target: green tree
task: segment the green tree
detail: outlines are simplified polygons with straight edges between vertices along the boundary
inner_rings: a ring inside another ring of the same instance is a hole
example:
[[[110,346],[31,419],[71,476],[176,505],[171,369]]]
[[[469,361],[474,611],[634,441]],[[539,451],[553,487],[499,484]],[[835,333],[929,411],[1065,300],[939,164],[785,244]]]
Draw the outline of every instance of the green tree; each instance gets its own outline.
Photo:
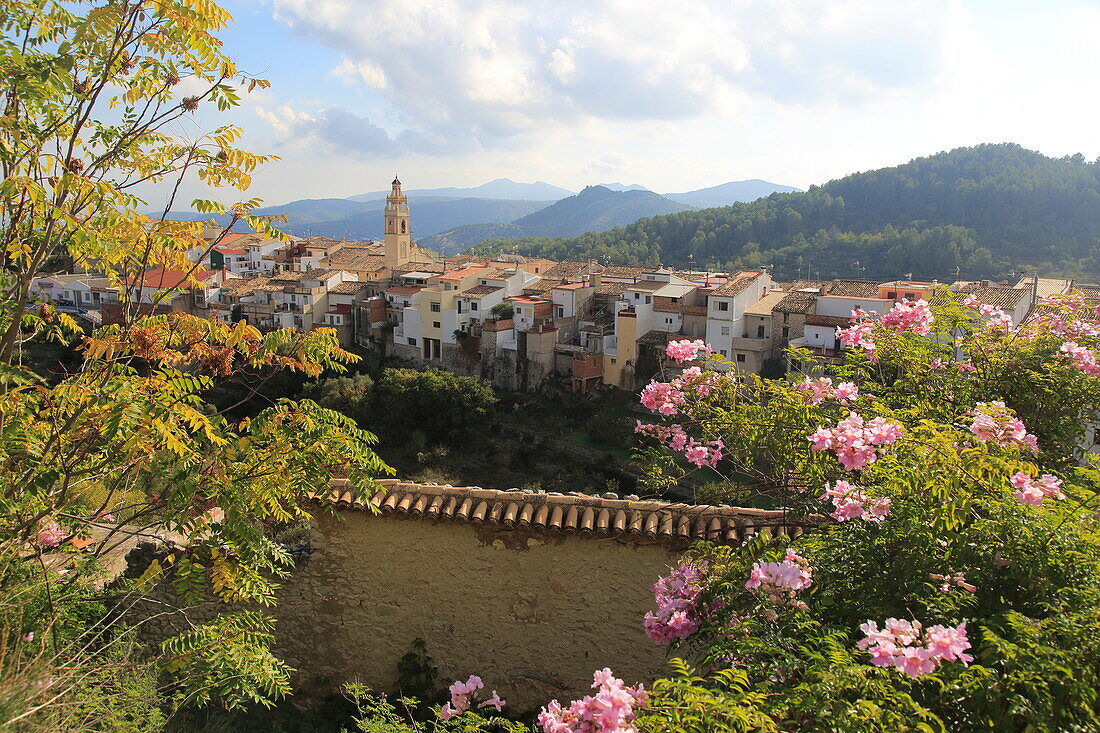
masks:
[[[288,690],[288,668],[269,652],[271,621],[256,611],[229,613],[202,624],[177,614],[183,633],[141,659],[122,653],[133,636],[122,624],[128,610],[154,600],[149,586],[170,578],[186,604],[206,594],[259,607],[273,602],[277,581],[291,561],[286,550],[270,538],[272,525],[309,517],[311,496],[334,475],[348,475],[356,492],[365,492],[387,468],[369,448],[375,438],[345,417],[309,401],[280,401],[246,420],[231,419],[203,401],[205,393],[245,372],[318,374],[357,360],[339,347],[333,331],[260,333],[243,322],[232,326],[182,313],[147,317],[131,283],[153,267],[195,270],[187,251],[212,244],[200,238],[201,224],[147,218],[137,212],[151,205],[134,194],[143,183],[169,183],[162,211],[170,211],[183,179],[194,176],[211,186],[245,190],[255,167],[272,159],[235,148],[241,130],[224,126],[196,140],[171,135],[202,104],[228,110],[244,91],[267,85],[238,71],[216,36],[230,17],[214,3],[185,0],[118,0],[76,4],[40,0],[0,0],[0,73],[3,113],[0,129],[0,225],[3,265],[0,277],[0,609],[0,726],[6,729],[105,730],[109,720],[153,720],[158,702],[145,682],[165,671],[176,703],[263,704]],[[98,269],[118,287],[124,319],[84,337],[67,316],[34,299],[30,282],[45,263],[64,261]],[[105,604],[99,560],[140,535],[173,532],[182,547]],[[79,344],[84,358],[78,369],[46,383],[22,358],[26,344],[43,340]],[[269,221],[249,214],[260,202],[246,199],[225,209],[209,200],[195,206],[276,236]],[[174,610],[156,601],[163,615]]]
[[[477,440],[477,431],[484,427],[490,411],[497,399],[489,383],[481,378],[459,376],[443,370],[386,369],[376,385],[378,429],[387,435],[402,435],[410,431],[419,430],[432,439],[464,436],[469,440]]]

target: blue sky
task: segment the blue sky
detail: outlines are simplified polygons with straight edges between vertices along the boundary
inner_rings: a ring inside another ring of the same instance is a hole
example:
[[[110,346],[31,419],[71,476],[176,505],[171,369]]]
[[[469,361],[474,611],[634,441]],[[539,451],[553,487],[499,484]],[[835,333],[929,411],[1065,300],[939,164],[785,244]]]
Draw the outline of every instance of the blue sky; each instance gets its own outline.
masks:
[[[658,191],[683,191],[748,177],[803,187],[854,171],[901,163],[913,157],[978,142],[1014,141],[1054,156],[1081,152],[1091,159],[1100,156],[1096,80],[1100,65],[1100,3],[1051,0],[1044,2],[964,2],[960,0],[688,0],[528,0],[227,0],[235,22],[223,35],[228,50],[244,70],[271,80],[272,88],[249,95],[242,107],[227,115],[200,114],[192,131],[232,121],[245,127],[250,148],[283,156],[258,174],[250,193],[274,203],[300,198],[341,197],[383,188],[396,171],[411,188],[476,185],[496,177],[546,181],[573,189],[602,180],[638,183]]]

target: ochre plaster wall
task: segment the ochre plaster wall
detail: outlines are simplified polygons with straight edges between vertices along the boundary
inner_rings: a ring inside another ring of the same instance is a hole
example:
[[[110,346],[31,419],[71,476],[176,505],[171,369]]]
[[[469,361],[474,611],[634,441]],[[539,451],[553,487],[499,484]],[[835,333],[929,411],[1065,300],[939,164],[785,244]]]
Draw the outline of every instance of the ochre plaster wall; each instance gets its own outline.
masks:
[[[277,608],[277,644],[283,657],[299,670],[301,681],[311,688],[319,683],[335,687],[356,678],[378,690],[389,691],[396,677],[396,664],[417,637],[423,638],[445,684],[473,673],[482,676],[488,689],[497,689],[515,714],[558,697],[562,702],[587,694],[593,670],[608,666],[629,683],[648,682],[665,671],[665,653],[644,635],[643,614],[654,607],[650,587],[676,561],[679,554],[660,544],[627,540],[489,530],[475,525],[386,517],[353,511],[316,517],[312,554],[284,583]]]

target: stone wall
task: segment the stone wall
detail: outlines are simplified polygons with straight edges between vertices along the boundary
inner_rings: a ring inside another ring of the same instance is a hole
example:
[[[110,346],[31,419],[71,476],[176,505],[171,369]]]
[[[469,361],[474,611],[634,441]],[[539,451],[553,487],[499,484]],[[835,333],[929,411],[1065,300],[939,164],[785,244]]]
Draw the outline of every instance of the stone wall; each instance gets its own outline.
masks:
[[[659,542],[549,534],[531,530],[494,530],[465,524],[408,519],[352,511],[317,517],[312,554],[284,584],[276,611],[278,649],[308,688],[358,679],[379,690],[391,690],[396,677],[396,665],[417,637],[425,639],[428,651],[446,682],[476,673],[508,700],[513,713],[543,705],[552,697],[564,701],[586,694],[593,670],[609,666],[628,682],[649,681],[665,672],[665,653],[645,636],[641,618],[654,606],[649,587],[677,561],[677,553]]]

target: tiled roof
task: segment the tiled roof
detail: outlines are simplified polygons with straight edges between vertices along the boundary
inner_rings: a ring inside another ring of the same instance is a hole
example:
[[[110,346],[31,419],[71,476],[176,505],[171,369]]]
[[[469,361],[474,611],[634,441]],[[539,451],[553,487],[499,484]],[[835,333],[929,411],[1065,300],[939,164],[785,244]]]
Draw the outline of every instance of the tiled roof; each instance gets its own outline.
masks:
[[[625,290],[632,291],[637,291],[650,292],[658,290],[670,284],[664,281],[650,280],[639,280],[639,281],[625,284]]]
[[[740,275],[736,278],[729,281],[712,291],[711,295],[722,297],[735,297],[743,292],[759,277],[759,273],[754,273]]]
[[[665,331],[655,330],[651,330],[646,333],[637,339],[638,343],[642,343],[650,345],[665,345],[671,340],[677,338],[678,334]]]
[[[460,295],[465,296],[479,296],[488,294],[502,290],[501,286],[478,285],[461,292]]]
[[[384,256],[380,254],[378,246],[358,247],[350,247],[346,246],[324,258],[326,264],[331,267],[344,269],[371,270],[381,269],[384,265]]]
[[[527,294],[531,294],[548,293],[556,287],[556,281],[544,279],[540,279],[524,286],[523,291]]]
[[[243,279],[235,279],[227,280],[223,287],[230,295],[237,296],[243,296],[248,295],[258,290],[263,290],[265,285],[269,282],[270,278],[263,276],[258,276],[253,278]]]
[[[488,274],[484,272],[487,268],[480,265],[472,265],[463,268],[446,272],[441,278],[443,280],[460,280],[468,276],[479,274]]]
[[[814,308],[817,295],[813,293],[801,292],[789,292],[778,304],[774,306],[774,311],[789,313],[807,313]]]
[[[879,283],[870,281],[854,280],[834,280],[827,287],[826,294],[834,296],[840,296],[866,298],[878,298]]]
[[[339,294],[356,294],[368,286],[366,283],[354,282],[341,282],[329,288],[327,292]]]
[[[648,272],[653,272],[653,270],[648,268],[632,266],[612,265],[603,268],[600,273],[603,278],[624,278],[626,279],[639,278]]]
[[[1016,308],[1022,298],[1031,298],[1031,290],[1002,287],[966,286],[961,292],[974,295],[981,303],[992,305],[998,308],[1012,310]]]
[[[627,287],[627,283],[609,282],[601,282],[596,291],[596,295],[622,295],[625,291]]]
[[[770,316],[773,308],[781,302],[788,294],[784,292],[774,290],[756,303],[745,309],[744,313],[747,315]]]
[[[805,319],[805,325],[810,326],[849,327],[852,324],[850,318],[838,316],[833,316],[812,314],[808,314]]]
[[[591,263],[587,261],[573,261],[568,260],[559,262],[541,274],[544,278],[561,280],[564,279],[573,279],[587,275],[590,271]]]
[[[377,509],[384,515],[431,520],[464,522],[503,529],[535,528],[566,534],[607,537],[625,536],[682,542],[705,540],[727,544],[739,543],[762,528],[769,527],[774,534],[798,536],[816,523],[812,520],[789,521],[784,511],[720,506],[694,505],[620,497],[610,493],[598,496],[580,494],[540,493],[523,490],[502,491],[477,487],[459,487],[406,483],[391,479],[378,480],[381,489],[365,501],[356,501],[346,479],[332,481],[332,494],[317,498],[333,500],[340,508],[364,510]]]

